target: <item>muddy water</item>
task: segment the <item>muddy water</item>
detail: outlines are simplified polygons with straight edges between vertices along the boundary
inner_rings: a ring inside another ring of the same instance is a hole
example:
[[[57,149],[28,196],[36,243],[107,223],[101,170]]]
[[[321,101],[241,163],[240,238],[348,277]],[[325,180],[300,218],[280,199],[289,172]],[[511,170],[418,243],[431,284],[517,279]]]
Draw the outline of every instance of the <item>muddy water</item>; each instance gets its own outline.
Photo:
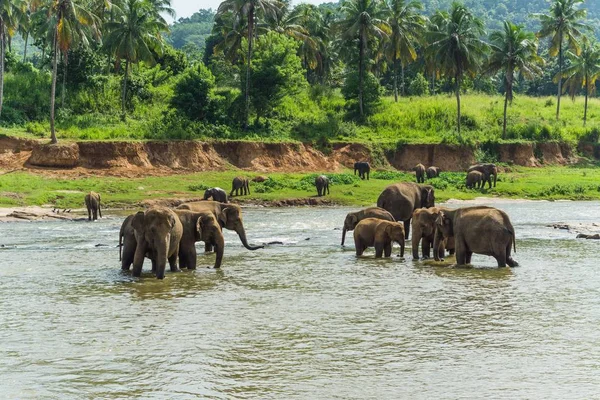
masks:
[[[509,213],[517,231],[517,259],[522,267],[497,270],[492,259],[474,255],[474,269],[447,269],[395,257],[389,260],[355,259],[352,242],[344,249],[339,246],[342,220],[348,209],[246,209],[247,230],[252,242],[284,242],[253,253],[245,250],[234,235],[228,234],[223,270],[202,269],[168,275],[162,282],[146,274],[139,280],[119,271],[117,234],[121,219],[115,216],[96,223],[76,222],[0,223],[0,317],[0,398],[14,399],[235,398],[362,399],[423,398],[595,398],[600,392],[598,377],[600,366],[600,275],[597,258],[600,242],[574,239],[575,234],[546,227],[549,222],[590,223],[600,221],[599,203],[497,203]],[[214,256],[201,255],[199,265],[212,266]]]

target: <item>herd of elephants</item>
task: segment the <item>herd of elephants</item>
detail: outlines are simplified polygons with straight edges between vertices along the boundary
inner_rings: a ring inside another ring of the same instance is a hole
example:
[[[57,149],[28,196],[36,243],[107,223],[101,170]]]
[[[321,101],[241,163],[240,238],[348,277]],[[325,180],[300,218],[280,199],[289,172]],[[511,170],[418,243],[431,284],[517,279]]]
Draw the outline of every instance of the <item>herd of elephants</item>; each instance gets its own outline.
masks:
[[[353,231],[356,255],[360,257],[368,247],[375,247],[375,257],[391,257],[392,245],[396,241],[400,246],[400,257],[404,256],[405,242],[408,238],[412,220],[412,254],[414,259],[419,259],[419,243],[423,258],[430,258],[432,250],[435,261],[443,260],[446,251],[455,255],[457,265],[469,264],[473,253],[491,256],[495,258],[499,267],[519,265],[511,256],[511,249],[516,249],[514,229],[507,214],[493,207],[479,206],[452,209],[435,206],[434,186],[423,184],[425,177],[436,177],[440,170],[435,167],[426,168],[420,163],[415,168],[417,182],[402,182],[387,186],[378,197],[377,206],[350,213],[346,216],[343,226],[341,244],[344,244],[347,231]],[[221,188],[206,189],[204,200],[181,204],[177,208],[153,207],[128,216],[122,224],[119,235],[119,250],[122,270],[129,270],[133,263],[133,276],[140,276],[145,258],[151,259],[153,273],[160,279],[164,279],[167,261],[172,271],[178,271],[177,260],[181,269],[195,269],[197,261],[196,242],[204,242],[206,252],[216,252],[214,268],[221,268],[224,251],[224,239],[222,229],[234,230],[247,250],[257,250],[265,246],[251,246],[247,240],[240,206],[228,202],[227,193]],[[467,170],[467,184],[470,176],[478,184],[496,184],[497,168],[494,164],[476,164]],[[84,197],[89,219],[96,220],[101,215],[101,198],[99,193],[91,192]],[[233,181],[230,196],[250,193],[249,179],[237,176]],[[329,179],[322,174],[314,180],[319,197],[329,191]],[[370,165],[365,162],[355,163],[355,170],[362,179],[369,179]],[[267,177],[260,176],[252,180],[258,182],[264,181]]]

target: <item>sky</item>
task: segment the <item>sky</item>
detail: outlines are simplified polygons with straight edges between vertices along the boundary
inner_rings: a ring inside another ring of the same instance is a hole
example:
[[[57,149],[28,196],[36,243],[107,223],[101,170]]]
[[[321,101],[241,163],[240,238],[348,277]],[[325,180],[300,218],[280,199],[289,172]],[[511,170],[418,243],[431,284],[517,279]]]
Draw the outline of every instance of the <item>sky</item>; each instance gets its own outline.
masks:
[[[177,18],[188,17],[200,9],[206,9],[211,8],[214,10],[216,10],[221,2],[221,0],[172,0],[172,5],[175,10],[177,14]],[[304,0],[300,1],[296,0],[291,3],[295,4],[302,3],[306,3],[317,4],[325,2],[325,0]]]

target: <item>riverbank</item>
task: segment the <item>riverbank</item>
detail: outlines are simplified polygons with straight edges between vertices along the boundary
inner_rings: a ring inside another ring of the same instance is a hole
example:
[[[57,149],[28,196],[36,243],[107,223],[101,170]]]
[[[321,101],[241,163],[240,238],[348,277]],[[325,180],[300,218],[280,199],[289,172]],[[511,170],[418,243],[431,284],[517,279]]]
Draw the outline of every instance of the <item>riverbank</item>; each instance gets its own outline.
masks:
[[[134,178],[107,176],[73,176],[17,171],[0,175],[0,207],[46,206],[51,208],[72,209],[82,208],[84,195],[91,190],[101,193],[104,206],[108,208],[133,208],[167,200],[172,202],[202,198],[204,190],[209,187],[221,187],[229,192],[232,179],[236,176],[243,175],[251,178],[259,174],[232,169],[232,170],[161,176],[151,176]],[[459,200],[471,200],[482,197],[541,200],[600,200],[600,169],[592,167],[569,166],[540,168],[510,167],[500,173],[496,189],[466,189],[464,185],[465,173],[445,172],[440,177],[429,181],[436,189],[436,201]],[[233,197],[232,201],[240,204],[269,206],[322,205],[341,205],[364,206],[375,204],[379,194],[386,186],[395,182],[414,181],[414,174],[395,171],[373,171],[370,180],[361,180],[346,169],[339,173],[327,173],[331,180],[330,194],[322,198],[317,198],[313,182],[317,173],[267,173],[268,180],[262,183],[250,182],[251,195]]]

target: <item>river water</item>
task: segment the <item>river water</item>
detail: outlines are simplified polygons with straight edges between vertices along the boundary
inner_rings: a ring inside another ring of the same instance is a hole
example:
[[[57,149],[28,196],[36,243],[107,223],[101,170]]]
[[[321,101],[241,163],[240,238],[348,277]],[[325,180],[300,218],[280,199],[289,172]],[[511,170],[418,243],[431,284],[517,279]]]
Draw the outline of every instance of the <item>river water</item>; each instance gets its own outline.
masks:
[[[493,204],[509,213],[516,230],[518,268],[496,269],[494,259],[473,255],[474,268],[446,268],[399,258],[396,247],[392,259],[375,260],[370,249],[362,259],[355,258],[351,233],[345,249],[339,246],[343,219],[349,208],[320,208],[244,209],[246,229],[252,243],[279,241],[284,243],[253,252],[244,249],[235,235],[226,231],[226,250],[222,270],[203,268],[212,265],[214,255],[199,255],[199,270],[169,274],[161,282],[150,276],[148,261],[141,280],[120,271],[116,245],[122,217],[109,217],[97,222],[44,222],[0,224],[0,358],[0,399],[188,399],[200,398],[345,399],[570,398],[600,398],[600,275],[597,259],[600,241],[575,240],[575,234],[546,227],[550,222],[593,223],[600,220],[599,202],[501,202]]]

